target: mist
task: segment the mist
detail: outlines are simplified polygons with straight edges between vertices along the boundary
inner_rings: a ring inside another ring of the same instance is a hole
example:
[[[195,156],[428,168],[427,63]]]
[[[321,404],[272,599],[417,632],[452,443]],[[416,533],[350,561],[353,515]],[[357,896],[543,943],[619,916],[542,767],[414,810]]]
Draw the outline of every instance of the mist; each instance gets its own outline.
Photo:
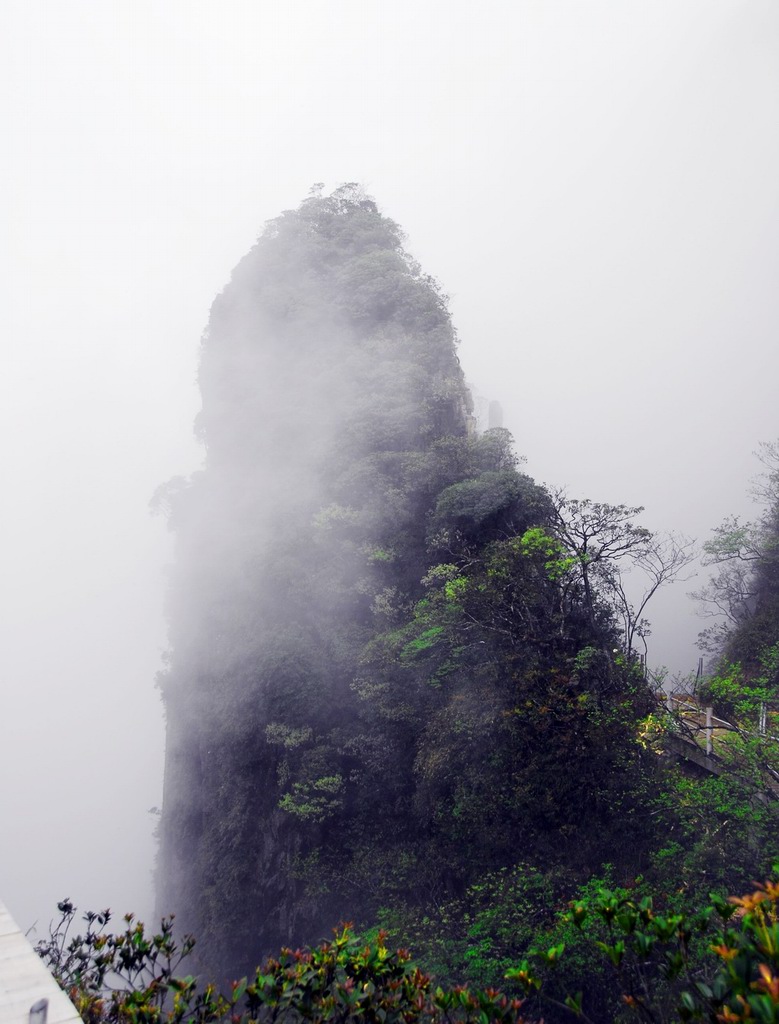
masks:
[[[167,644],[163,605],[174,547],[163,520],[149,515],[148,503],[161,481],[200,470],[205,456],[191,430],[200,405],[196,382],[199,342],[211,303],[269,218],[299,203],[314,182],[360,181],[407,233],[406,247],[449,293],[463,371],[483,395],[499,401],[532,477],[597,500],[646,506],[645,525],[704,537],[726,514],[751,515],[748,491],[758,441],[776,438],[777,220],[777,12],[774,4],[519,4],[514,8],[341,2],[270,9],[248,4],[60,3],[8,3],[2,13],[2,249],[4,368],[2,387],[4,470],[2,709],[0,891],[23,928],[49,919],[57,899],[151,914],[155,814],[162,801],[163,719],[154,680]],[[696,580],[653,602],[650,662],[680,673],[694,668],[699,620],[685,592]]]

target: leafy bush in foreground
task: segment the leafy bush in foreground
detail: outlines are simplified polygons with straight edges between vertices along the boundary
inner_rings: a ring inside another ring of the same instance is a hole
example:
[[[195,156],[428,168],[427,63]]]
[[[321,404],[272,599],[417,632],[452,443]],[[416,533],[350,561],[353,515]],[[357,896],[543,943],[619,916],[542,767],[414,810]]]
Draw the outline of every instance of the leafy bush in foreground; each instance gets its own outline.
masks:
[[[712,894],[708,906],[692,913],[656,912],[651,896],[633,900],[625,893],[601,888],[590,901],[575,901],[566,917],[567,924],[583,936],[611,968],[620,1001],[605,1018],[601,1010],[596,1017],[588,1016],[588,999],[579,991],[554,999],[548,994],[555,991],[551,976],[565,963],[566,942],[535,951],[505,976],[536,1002],[551,1006],[553,1020],[564,1019],[566,1010],[585,1022],[640,1020],[650,1022],[706,1021],[715,1024],[759,1023],[779,1024],[779,882],[769,880],[747,895],[727,899]],[[589,980],[581,977],[580,986]]]
[[[367,943],[358,942],[347,925],[338,928],[333,940],[309,950],[283,950],[278,959],[268,959],[252,978],[234,982],[228,995],[220,994],[212,984],[201,987],[194,976],[177,977],[176,971],[195,943],[187,937],[179,947],[173,937],[171,919],[163,920],[160,932],[152,936],[129,914],[122,933],[106,932],[110,912],[85,915],[87,933],[68,939],[76,912],[70,901],[62,902],[60,926],[36,948],[87,1023],[117,1022],[194,1024],[263,1022],[372,1024],[523,1024],[523,1000],[510,998],[493,989],[475,992],[460,986],[443,990],[413,964],[408,950],[389,951],[382,933]],[[714,1024],[779,1024],[779,882],[770,879],[750,894],[727,900],[713,896],[709,905],[694,914],[654,912],[651,896],[638,900],[602,888],[589,903],[572,903],[567,921],[587,935],[589,920],[598,922],[591,942],[615,973],[623,1005],[609,1014],[614,1021],[631,1019],[649,1022],[705,1021]],[[565,942],[535,952],[506,973],[506,979],[525,993],[532,1011],[546,1006],[554,1020],[578,1018],[590,1024],[605,1024],[604,1017],[592,1018],[580,991],[557,999],[547,977],[565,957]],[[703,941],[713,958],[703,963],[692,951]]]
[[[213,985],[201,986],[195,976],[176,977],[176,970],[195,944],[188,936],[179,947],[173,937],[171,919],[164,919],[159,934],[148,936],[142,924],[127,914],[124,931],[113,935],[105,930],[110,913],[86,914],[87,933],[67,939],[77,911],[68,900],[58,904],[63,919],[50,938],[37,946],[38,952],[88,1024],[118,1022],[194,1024],[268,1022],[365,1022],[369,1024],[445,1024],[522,1024],[521,1001],[492,990],[472,992],[462,986],[446,991],[433,985],[430,977],[414,966],[406,950],[389,951],[381,934],[369,944],[358,943],[347,925],[339,928],[331,941],[309,950],[282,950],[278,959],[268,959],[252,978],[234,982],[228,995],[219,993]]]

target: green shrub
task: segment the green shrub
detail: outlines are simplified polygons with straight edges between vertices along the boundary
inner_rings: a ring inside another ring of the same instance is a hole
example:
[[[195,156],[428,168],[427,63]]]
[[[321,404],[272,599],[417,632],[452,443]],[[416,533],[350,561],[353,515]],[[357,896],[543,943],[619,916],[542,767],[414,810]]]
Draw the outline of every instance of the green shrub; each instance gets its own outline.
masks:
[[[711,1024],[737,1024],[744,1023],[779,1024],[779,882],[768,880],[749,895],[724,899],[713,894],[706,907],[691,913],[657,913],[651,895],[638,898],[601,888],[592,900],[573,903],[565,922],[585,934],[591,929],[590,941],[609,968],[618,987],[620,1005],[605,1018],[601,1007],[594,1016],[581,989],[557,999],[549,980],[565,961],[566,945],[563,941],[546,949],[538,949],[506,975],[539,1003],[548,1003],[557,1021],[556,1011],[569,1012],[586,1022],[641,1020],[649,1022],[707,1021]],[[708,954],[703,960],[697,952],[703,938]]]
[[[87,1024],[163,1024],[193,1024],[269,1022],[320,1024],[337,1021],[342,1024],[522,1024],[521,1000],[509,998],[496,991],[472,992],[463,987],[446,990],[434,985],[430,977],[412,964],[410,952],[388,950],[382,932],[365,944],[357,941],[348,926],[339,927],[332,940],[309,950],[283,950],[278,958],[269,958],[253,977],[234,982],[228,995],[219,993],[214,985],[202,985],[193,975],[178,976],[176,972],[195,944],[189,936],[179,946],[174,939],[171,919],[163,920],[160,933],[148,936],[142,923],[127,915],[124,932],[108,933],[109,912],[85,915],[87,932],[68,938],[77,911],[68,900],[58,904],[63,918],[51,937],[36,948]]]

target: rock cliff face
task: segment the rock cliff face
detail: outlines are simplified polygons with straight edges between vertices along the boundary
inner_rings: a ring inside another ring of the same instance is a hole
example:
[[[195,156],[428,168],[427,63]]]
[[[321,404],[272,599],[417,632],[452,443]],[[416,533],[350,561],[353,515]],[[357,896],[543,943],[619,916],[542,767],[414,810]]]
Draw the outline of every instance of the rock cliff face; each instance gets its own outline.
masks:
[[[438,491],[465,475],[456,458],[430,454],[466,439],[470,408],[444,298],[402,250],[399,231],[356,186],[345,186],[329,196],[315,195],[271,223],[214,302],[202,346],[199,380],[203,403],[196,427],[207,452],[205,469],[185,484],[173,482],[160,492],[178,541],[171,587],[169,665],[160,682],[167,714],[167,755],[158,876],[160,911],[177,913],[180,924],[198,935],[201,962],[216,973],[236,973],[280,945],[314,939],[357,908],[364,895],[354,890],[351,906],[305,884],[306,871],[338,823],[353,820],[350,791],[363,756],[355,747],[359,655],[376,631],[416,600],[427,564],[425,528]]]
[[[517,469],[509,433],[498,426],[474,433],[471,402],[456,355],[454,334],[443,297],[404,252],[397,229],[356,186],[346,186],[328,197],[317,194],[271,223],[214,304],[202,348],[200,433],[207,451],[206,468],[187,483],[174,480],[158,494],[179,540],[171,588],[169,666],[161,681],[169,728],[159,870],[159,908],[199,937],[200,968],[217,979],[239,976],[279,947],[319,940],[341,919],[373,924],[381,907],[410,922],[493,871],[516,867],[519,857],[591,873],[606,858],[634,862],[643,827],[640,794],[648,757],[635,742],[637,719],[648,712],[644,680],[613,653],[617,635],[610,610],[586,589],[556,524],[552,497]]]

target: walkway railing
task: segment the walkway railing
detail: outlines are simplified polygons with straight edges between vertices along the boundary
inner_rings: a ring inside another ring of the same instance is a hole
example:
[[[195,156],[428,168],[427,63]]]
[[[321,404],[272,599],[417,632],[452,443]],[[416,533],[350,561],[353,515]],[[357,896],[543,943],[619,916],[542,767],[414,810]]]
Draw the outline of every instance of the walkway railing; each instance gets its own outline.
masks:
[[[757,728],[748,728],[741,724],[730,722],[715,715],[711,706],[703,705],[694,694],[684,693],[659,694],[659,699],[667,714],[672,717],[676,732],[671,743],[675,753],[693,762],[707,771],[719,775],[730,769],[728,764],[722,757],[723,740],[730,735],[764,739],[769,742],[779,742],[779,737],[768,733],[769,711],[765,704],[761,705],[758,716]],[[767,760],[762,767],[767,789],[779,798],[779,764],[775,765]]]

